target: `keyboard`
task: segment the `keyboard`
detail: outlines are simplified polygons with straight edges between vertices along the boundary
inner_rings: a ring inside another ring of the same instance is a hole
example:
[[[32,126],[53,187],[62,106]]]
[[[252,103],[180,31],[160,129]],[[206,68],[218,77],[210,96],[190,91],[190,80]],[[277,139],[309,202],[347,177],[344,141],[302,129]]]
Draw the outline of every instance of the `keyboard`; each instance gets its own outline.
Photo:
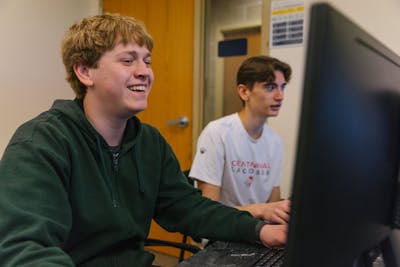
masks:
[[[197,253],[185,261],[177,265],[177,267],[225,267],[276,267],[280,267],[283,265],[284,257],[284,250],[267,248],[260,245],[253,245],[241,243],[231,242],[214,241],[203,250]]]

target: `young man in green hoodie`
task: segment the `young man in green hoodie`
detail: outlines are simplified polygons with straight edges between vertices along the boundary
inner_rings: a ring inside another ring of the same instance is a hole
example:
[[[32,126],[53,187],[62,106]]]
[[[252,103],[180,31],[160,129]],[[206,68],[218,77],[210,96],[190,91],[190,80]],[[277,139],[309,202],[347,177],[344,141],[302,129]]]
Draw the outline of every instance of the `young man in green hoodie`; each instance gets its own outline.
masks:
[[[141,123],[135,115],[147,107],[147,99],[154,77],[150,66],[153,41],[143,24],[132,18],[115,14],[106,14],[86,18],[73,25],[65,35],[62,45],[62,54],[68,80],[76,95],[76,100],[56,100],[51,108],[18,128],[7,147],[0,163],[0,261],[2,267],[21,266],[149,266],[155,257],[144,249],[144,241],[148,234],[152,217],[166,229],[198,237],[254,243],[260,242],[266,246],[283,246],[286,239],[287,225],[266,225],[261,220],[253,218],[248,212],[239,211],[202,197],[200,193],[188,184],[170,147],[157,130],[149,125]]]

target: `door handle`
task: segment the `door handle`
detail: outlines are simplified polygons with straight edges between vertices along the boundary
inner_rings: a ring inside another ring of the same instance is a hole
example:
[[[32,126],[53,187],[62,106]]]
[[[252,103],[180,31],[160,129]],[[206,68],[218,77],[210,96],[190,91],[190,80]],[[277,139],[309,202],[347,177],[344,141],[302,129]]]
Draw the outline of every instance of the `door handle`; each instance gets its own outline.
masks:
[[[186,128],[188,126],[189,122],[189,120],[187,116],[183,115],[178,118],[179,119],[173,120],[169,120],[167,121],[167,125],[178,125],[178,127],[182,128]]]

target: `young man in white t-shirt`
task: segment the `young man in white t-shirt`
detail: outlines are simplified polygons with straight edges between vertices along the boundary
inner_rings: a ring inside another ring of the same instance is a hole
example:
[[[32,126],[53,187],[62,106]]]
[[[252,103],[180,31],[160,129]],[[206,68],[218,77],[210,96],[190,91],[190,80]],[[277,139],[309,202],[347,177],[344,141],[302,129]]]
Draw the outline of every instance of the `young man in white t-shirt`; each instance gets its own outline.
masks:
[[[281,107],[284,96],[284,89],[291,76],[291,67],[278,59],[266,56],[257,56],[249,58],[242,63],[237,74],[237,92],[244,106],[239,112],[221,118],[211,122],[205,127],[198,140],[197,150],[189,176],[197,181],[198,186],[202,191],[203,195],[227,205],[250,212],[254,217],[280,224],[285,224],[289,221],[290,200],[281,200],[280,189],[280,178],[282,169],[283,153],[283,146],[281,138],[266,124],[268,118],[277,116]]]

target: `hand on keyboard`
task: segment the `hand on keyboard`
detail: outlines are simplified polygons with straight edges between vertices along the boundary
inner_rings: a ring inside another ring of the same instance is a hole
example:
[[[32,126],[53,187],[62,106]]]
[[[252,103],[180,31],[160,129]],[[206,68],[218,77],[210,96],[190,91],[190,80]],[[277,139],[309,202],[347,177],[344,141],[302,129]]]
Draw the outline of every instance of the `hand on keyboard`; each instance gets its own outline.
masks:
[[[265,220],[279,224],[286,224],[289,222],[290,214],[290,204],[291,204],[290,200],[283,200],[281,201],[265,203],[264,204],[263,202],[261,219]]]
[[[287,224],[289,220],[290,216],[290,204],[291,204],[290,200],[281,200],[281,201],[262,203],[255,203],[243,206],[236,206],[236,208],[250,212],[254,217],[277,224]]]
[[[266,224],[261,228],[260,235],[260,239],[263,245],[267,247],[276,248],[283,248],[286,242],[287,238],[288,225],[286,224]]]

